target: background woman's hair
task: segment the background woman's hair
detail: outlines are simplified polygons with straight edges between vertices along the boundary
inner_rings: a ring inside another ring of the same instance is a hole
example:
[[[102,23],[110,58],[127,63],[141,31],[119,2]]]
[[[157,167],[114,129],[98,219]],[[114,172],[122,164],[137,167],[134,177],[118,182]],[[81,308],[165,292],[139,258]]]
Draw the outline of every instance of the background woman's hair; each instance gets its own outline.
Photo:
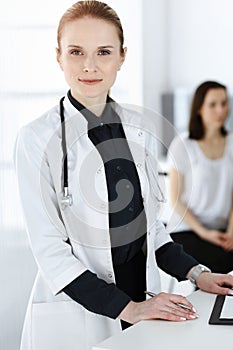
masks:
[[[199,111],[203,104],[205,97],[207,93],[210,89],[224,89],[227,93],[227,89],[226,86],[214,81],[207,81],[203,83],[202,83],[196,90],[194,94],[191,106],[189,125],[188,129],[189,131],[189,138],[192,139],[199,140],[205,137],[205,131],[201,116],[200,117]],[[223,125],[220,130],[222,135],[226,135],[227,131]]]
[[[122,55],[124,52],[123,45],[124,47],[124,37],[123,30],[120,19],[115,11],[105,3],[99,1],[95,1],[91,0],[92,1],[79,1],[74,4],[65,12],[61,18],[58,26],[57,35],[58,48],[60,51],[60,45],[63,27],[68,23],[84,17],[89,17],[107,21],[115,26],[117,30],[120,42],[120,51]]]

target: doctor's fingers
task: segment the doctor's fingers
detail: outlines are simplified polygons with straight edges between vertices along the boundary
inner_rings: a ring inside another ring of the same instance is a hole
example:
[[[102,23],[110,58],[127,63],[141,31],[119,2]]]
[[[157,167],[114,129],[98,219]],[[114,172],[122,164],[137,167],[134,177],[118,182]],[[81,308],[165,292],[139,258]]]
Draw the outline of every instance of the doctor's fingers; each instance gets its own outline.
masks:
[[[164,293],[161,293],[154,297],[150,300],[152,313],[153,312],[160,316],[158,317],[164,316],[161,318],[165,319],[172,320],[174,319],[174,317],[189,319],[189,320],[197,318],[198,316],[195,309],[194,309],[192,304],[184,297],[180,295]],[[178,303],[185,305],[183,306],[185,307],[181,307]]]
[[[151,303],[151,300],[147,300],[144,305],[140,305],[141,307],[140,313],[141,315],[141,319],[144,320],[160,319],[172,321],[184,321],[187,319],[184,315],[180,314],[177,315],[172,308],[170,308],[166,305],[159,304],[155,303]]]
[[[171,302],[168,303],[167,306],[169,309],[168,311],[176,315],[181,317],[185,317],[188,320],[192,320],[198,318],[199,316],[196,312],[191,303],[180,303],[182,304],[176,303],[171,301]]]
[[[162,292],[158,294],[151,299],[152,301],[158,304],[164,305],[164,304],[172,306],[178,303],[182,303],[187,305],[187,306],[191,308],[194,306],[182,295]]]
[[[161,319],[171,321],[175,321],[180,322],[178,321],[193,320],[197,318],[198,317],[194,314],[191,314],[186,312],[186,310],[182,310],[181,308],[177,308],[177,310],[175,307],[167,305],[160,305],[159,307],[154,309],[152,307],[151,312],[150,320],[151,319]]]

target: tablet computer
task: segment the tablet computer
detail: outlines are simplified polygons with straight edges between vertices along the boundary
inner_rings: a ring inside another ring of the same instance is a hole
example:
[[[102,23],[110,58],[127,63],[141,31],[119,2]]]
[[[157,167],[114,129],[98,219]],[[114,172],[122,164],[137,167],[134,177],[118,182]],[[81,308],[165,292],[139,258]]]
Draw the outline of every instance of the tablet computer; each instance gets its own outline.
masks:
[[[215,301],[211,315],[208,323],[212,325],[233,325],[233,297],[231,296],[217,295]]]

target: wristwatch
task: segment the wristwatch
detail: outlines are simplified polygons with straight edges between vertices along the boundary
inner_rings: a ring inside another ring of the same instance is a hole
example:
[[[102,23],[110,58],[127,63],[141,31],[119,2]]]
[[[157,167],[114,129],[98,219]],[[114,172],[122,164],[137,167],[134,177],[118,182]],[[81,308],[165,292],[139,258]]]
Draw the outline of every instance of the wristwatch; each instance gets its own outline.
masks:
[[[196,280],[201,273],[204,272],[211,272],[211,270],[207,267],[201,264],[199,264],[195,266],[191,274],[188,279],[194,284],[196,285]]]

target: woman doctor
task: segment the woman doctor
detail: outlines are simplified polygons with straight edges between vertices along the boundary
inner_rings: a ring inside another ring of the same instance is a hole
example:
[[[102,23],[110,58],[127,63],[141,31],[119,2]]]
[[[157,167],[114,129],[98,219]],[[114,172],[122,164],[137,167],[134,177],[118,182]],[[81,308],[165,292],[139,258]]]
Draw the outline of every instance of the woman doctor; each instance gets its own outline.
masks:
[[[64,100],[43,115],[20,130],[16,143],[15,160],[19,189],[32,251],[38,266],[38,271],[29,302],[22,335],[21,350],[53,350],[64,349],[68,350],[89,349],[95,344],[136,322],[147,319],[161,319],[173,321],[194,320],[198,315],[189,301],[181,295],[161,293],[158,266],[180,280],[191,278],[202,290],[222,294],[232,294],[233,279],[231,275],[211,274],[206,267],[199,266],[197,261],[183,252],[181,246],[173,242],[161,223],[156,219],[157,201],[161,195],[157,184],[156,165],[156,140],[153,122],[135,110],[121,107],[109,97],[108,92],[116,78],[117,72],[125,60],[126,50],[123,46],[123,31],[117,14],[106,4],[96,1],[80,1],[73,5],[61,18],[58,29],[57,59],[70,88]],[[145,300],[145,289],[157,295]],[[185,304],[188,308],[180,307],[178,303]]]

